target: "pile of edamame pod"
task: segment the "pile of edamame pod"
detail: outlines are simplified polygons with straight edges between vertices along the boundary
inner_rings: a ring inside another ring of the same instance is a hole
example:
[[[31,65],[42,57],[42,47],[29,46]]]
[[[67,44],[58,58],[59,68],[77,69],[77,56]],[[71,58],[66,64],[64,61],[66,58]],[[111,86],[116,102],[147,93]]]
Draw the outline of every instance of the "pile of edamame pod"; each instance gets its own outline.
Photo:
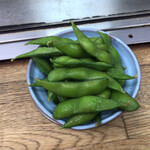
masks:
[[[123,86],[126,80],[134,79],[138,75],[130,76],[124,73],[125,67],[122,65],[120,56],[116,49],[112,46],[110,38],[108,34],[98,31],[100,37],[88,37],[72,22],[71,22],[74,32],[77,38],[76,42],[71,39],[55,36],[51,36],[33,40],[25,44],[35,44],[40,46],[38,48],[29,52],[18,56],[11,61],[21,58],[31,57],[40,70],[46,75],[46,78],[40,80],[35,78],[35,82],[30,86],[37,86],[42,87],[48,91],[48,101],[51,100],[56,104],[53,114],[53,119],[68,119],[62,127],[63,128],[68,128],[84,124],[94,120],[101,124],[101,112],[106,110],[110,110],[115,108],[119,108],[125,111],[135,111],[140,107],[137,101],[134,99],[127,93],[123,90]]]

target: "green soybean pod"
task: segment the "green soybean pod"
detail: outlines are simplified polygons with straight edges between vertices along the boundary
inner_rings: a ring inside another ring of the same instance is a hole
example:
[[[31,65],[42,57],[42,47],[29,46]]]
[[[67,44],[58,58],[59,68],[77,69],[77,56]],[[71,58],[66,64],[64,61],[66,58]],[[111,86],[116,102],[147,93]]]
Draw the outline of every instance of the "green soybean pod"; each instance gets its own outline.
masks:
[[[65,54],[74,58],[81,58],[89,56],[82,48],[79,44],[73,43],[66,43],[57,41],[53,41],[53,46],[57,48]]]
[[[120,68],[115,67],[117,68],[108,69],[107,73],[113,78],[117,80],[128,80],[137,78],[138,74],[137,74],[134,76],[132,76],[125,74],[122,67],[121,68],[119,67]]]
[[[103,50],[107,50],[108,48],[108,46],[107,45],[103,43],[103,41],[101,37],[89,37],[89,39],[91,39],[96,45],[99,49]],[[73,42],[80,44],[79,43],[79,41],[77,40]]]
[[[121,104],[123,105],[120,107],[122,110],[129,111],[133,111],[137,110],[140,106],[136,100],[131,97],[128,93],[121,93],[117,91],[112,91],[111,99],[115,100],[115,101],[120,103]],[[124,105],[127,104],[128,103],[128,105]]]
[[[79,67],[79,66],[91,68],[102,71],[106,71],[114,66],[112,64],[108,64],[103,62],[95,61],[94,59],[90,58],[79,58],[81,59],[74,58],[67,56],[61,56],[59,57],[58,57],[52,60],[51,58],[51,60],[54,64],[54,66],[61,67]]]
[[[41,71],[42,72],[47,75],[48,75],[51,70],[52,72],[52,68],[49,62],[43,58],[34,57],[32,58],[35,63],[37,66]]]
[[[47,37],[40,38],[38,39],[32,40],[25,44],[26,45],[32,44],[36,45],[47,46],[52,46],[51,43],[53,41],[59,41],[69,43],[73,43],[74,41],[68,38],[65,38],[57,36],[49,36]]]
[[[102,50],[99,49],[94,42],[81,32],[77,26],[72,22],[70,23],[72,23],[72,27],[77,38],[78,39],[81,46],[85,51],[96,58],[100,61],[110,64],[114,63],[113,62],[111,55],[106,51]]]
[[[97,31],[100,35],[104,44],[107,46],[107,50],[111,44],[110,36],[108,34],[98,31]]]
[[[47,99],[49,102],[50,100],[54,95],[55,94],[50,91],[47,91],[48,98]],[[38,82],[34,81],[36,82],[32,83],[33,88],[35,86],[39,86]],[[48,81],[48,78],[43,78],[45,79],[41,79],[41,81]],[[31,86],[30,84],[29,86]]]
[[[26,53],[20,55],[15,57],[16,58],[11,59],[11,61],[13,61],[17,59],[23,58],[34,57],[38,57],[53,56],[59,56],[63,54],[63,53],[56,48],[54,47],[40,47],[36,49]]]
[[[84,124],[92,120],[93,118],[94,120],[94,117],[98,114],[96,113],[87,113],[85,114],[78,114],[73,116],[67,120],[65,124],[61,127],[61,129],[65,128],[69,128],[80,125]]]
[[[57,119],[61,119],[73,116],[77,114],[90,113],[97,113],[103,111],[113,109],[122,106],[122,105],[115,101],[115,100],[103,98],[96,96],[84,96],[75,99],[71,99],[63,102],[57,105],[54,110],[53,114],[53,118]]]
[[[122,74],[126,74],[124,72],[124,68],[123,68],[120,56],[117,50],[111,45],[110,44],[109,51],[113,57],[114,59],[114,67],[115,65],[114,69],[110,69],[108,72],[109,76],[110,75],[116,76],[114,75],[118,73],[115,72],[119,69],[119,72]],[[122,87],[124,85],[125,81],[126,80],[118,80],[118,81],[121,85]]]
[[[56,81],[61,81],[69,79],[78,80],[85,80],[101,78],[106,78],[108,79],[108,83],[107,87],[109,87],[110,88],[124,93],[124,91],[119,83],[110,76],[107,73],[103,72],[88,68],[84,67],[69,68],[63,67],[65,68],[57,68],[49,73],[48,78],[49,81],[58,82]]]
[[[126,76],[127,79],[127,76],[125,75],[121,60],[120,56],[118,52],[112,45],[110,41],[110,37],[106,34],[101,32],[98,32],[101,36],[103,40],[103,41],[107,46],[108,44],[108,50],[113,57],[114,61],[115,68],[109,70],[108,73],[109,75],[113,77],[116,76],[116,78],[118,74],[117,73],[118,68],[119,70],[119,71],[122,75],[123,76],[121,77]],[[125,80],[121,80],[123,79],[117,81],[123,86],[125,82]]]
[[[54,93],[48,90],[47,94],[48,98],[47,99],[49,103],[50,99],[53,99],[51,100],[55,103],[53,104],[58,104],[58,103],[63,101],[66,100],[62,97],[58,95],[57,95]],[[36,82],[38,81],[35,82],[31,85],[28,86],[40,86],[41,85],[40,82]],[[43,78],[45,79],[41,79],[40,81],[48,81],[48,78]]]
[[[42,87],[49,91],[50,91],[58,95],[65,97],[79,97],[87,95],[93,95],[97,94],[101,92],[106,88],[108,83],[108,79],[106,78],[102,78],[100,79],[96,79],[87,81],[77,82],[54,82],[44,81],[36,79],[37,85]],[[32,86],[34,85],[29,85]]]
[[[55,104],[58,104],[57,101],[59,100],[56,100],[56,98],[55,94],[50,91],[47,91],[47,95],[48,97],[47,98],[48,102],[49,102],[51,98],[52,98]],[[40,83],[36,81],[33,83],[32,84],[33,88],[35,86],[41,86],[38,84]],[[45,79],[41,79],[41,81],[48,81],[48,78],[43,78]],[[31,86],[30,84],[29,86]],[[56,102],[57,103],[55,103],[55,102]]]
[[[120,56],[118,52],[112,45],[110,41],[110,36],[109,38],[108,34],[104,33],[98,31],[98,32],[101,36],[104,43],[104,44],[108,45],[108,49],[109,53],[113,56],[114,61],[114,65],[115,67],[110,69],[109,71],[108,69],[108,74],[113,77],[118,78],[118,80],[117,80],[121,85],[122,87],[124,84],[126,79],[131,79],[131,76],[126,75],[124,72],[124,68],[123,68]],[[118,71],[119,69],[120,76],[118,76]],[[119,78],[122,77],[122,78],[120,81]],[[123,79],[124,76],[124,81]]]

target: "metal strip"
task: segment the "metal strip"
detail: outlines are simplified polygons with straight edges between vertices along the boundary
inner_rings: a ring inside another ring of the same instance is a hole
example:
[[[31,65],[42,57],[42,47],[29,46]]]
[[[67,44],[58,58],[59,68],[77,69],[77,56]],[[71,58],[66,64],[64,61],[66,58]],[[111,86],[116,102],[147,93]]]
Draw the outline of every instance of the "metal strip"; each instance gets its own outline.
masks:
[[[150,25],[150,17],[143,17],[141,18],[136,18],[119,20],[113,21],[101,22],[91,23],[91,22],[78,25],[81,28],[91,28],[103,30],[113,34],[115,33],[115,30],[120,30],[117,32],[122,32],[126,29],[135,28],[142,28],[143,30],[143,35],[145,31],[143,27],[149,27]],[[64,25],[60,27],[51,27],[44,29],[35,30],[20,32],[10,33],[4,34],[0,34],[0,44],[2,44],[12,42],[20,41],[29,40],[46,36],[50,36],[58,33],[59,32],[69,29],[71,29],[71,26],[66,26]],[[141,43],[140,39],[136,39],[137,43]],[[127,43],[129,42],[123,41]],[[138,30],[135,31],[138,32]],[[138,37],[133,37],[136,38]],[[148,41],[147,39],[146,41]]]

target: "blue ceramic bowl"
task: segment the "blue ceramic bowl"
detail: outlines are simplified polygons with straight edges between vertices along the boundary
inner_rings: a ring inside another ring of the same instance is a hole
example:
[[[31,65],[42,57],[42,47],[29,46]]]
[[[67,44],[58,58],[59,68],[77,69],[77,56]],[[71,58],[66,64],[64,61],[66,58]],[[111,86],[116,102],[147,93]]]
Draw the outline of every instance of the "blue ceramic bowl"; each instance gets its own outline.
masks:
[[[129,93],[134,99],[139,89],[141,76],[140,75],[140,68],[137,60],[134,54],[130,48],[124,43],[116,37],[110,36],[112,45],[116,48],[119,53],[120,54],[123,66],[126,67],[125,72],[127,74],[133,76],[137,74],[139,74],[138,75],[137,79],[127,80],[123,88],[128,93]],[[47,118],[51,121],[61,126],[65,123],[65,120],[57,120],[53,118],[52,114],[56,106],[51,99],[49,103],[47,100],[47,91],[40,87],[29,87],[29,90],[34,101],[34,102],[41,113]],[[28,66],[27,73],[27,80],[28,84],[35,83],[34,78],[42,79],[46,77],[45,76],[38,68],[35,63],[31,59]],[[102,125],[107,123],[119,116],[124,111],[122,111],[118,109],[114,109],[114,110],[105,111],[101,113],[101,120],[102,118],[101,125]],[[73,31],[74,30],[69,30],[57,34],[56,36],[64,37],[76,40],[76,37]],[[96,122],[93,121],[86,124],[78,126],[72,127],[72,129],[82,130],[84,129],[88,129],[96,127]],[[89,37],[99,37],[99,35],[96,30],[92,29],[81,29],[84,34]]]

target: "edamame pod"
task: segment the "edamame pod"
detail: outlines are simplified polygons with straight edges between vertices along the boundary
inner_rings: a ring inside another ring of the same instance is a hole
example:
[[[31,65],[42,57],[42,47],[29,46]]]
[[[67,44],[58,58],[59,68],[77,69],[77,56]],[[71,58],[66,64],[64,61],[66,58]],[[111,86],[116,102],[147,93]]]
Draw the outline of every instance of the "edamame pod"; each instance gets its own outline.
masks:
[[[52,56],[59,56],[63,54],[63,53],[56,48],[54,47],[40,47],[36,49],[26,53],[20,55],[12,59],[11,61],[13,61],[17,59],[31,57],[37,57]]]
[[[89,37],[89,39],[91,39],[96,45],[99,49],[103,50],[107,50],[108,48],[108,46],[107,45],[103,43],[103,41],[101,37]],[[80,44],[79,43],[79,41],[77,40],[73,42]]]
[[[74,115],[84,113],[94,113],[99,112],[116,108],[122,106],[122,105],[115,101],[116,100],[102,98],[97,96],[84,96],[79,98],[68,100],[58,104],[55,108],[53,114],[53,118],[57,119],[61,119],[73,116]]]
[[[89,56],[82,48],[79,44],[73,43],[66,43],[62,42],[64,43],[57,41],[53,41],[53,46],[57,48],[65,54],[74,58],[81,58]]]
[[[111,44],[110,36],[108,34],[98,31],[97,31],[100,35],[102,39],[102,42],[108,47],[105,49],[108,49]]]
[[[112,56],[113,56],[114,60],[114,67],[115,65],[114,69],[109,70],[108,74],[111,74],[109,75],[114,74],[115,71],[116,73],[116,69],[119,69],[121,74],[124,74],[124,68],[123,68],[120,56],[117,50],[111,45],[109,48],[109,51]],[[126,80],[118,80],[118,81],[121,85],[122,87],[124,85],[125,81]]]
[[[47,75],[49,74],[49,73],[52,69],[52,67],[51,67],[49,62],[42,58],[39,58],[36,57],[32,58],[34,62],[35,62],[37,66],[41,71],[42,72]]]
[[[113,62],[111,55],[106,51],[100,50],[92,40],[90,39],[80,31],[76,25],[72,22],[71,21],[72,27],[77,38],[78,39],[81,46],[85,51],[96,58],[100,61],[110,64],[114,63]]]
[[[25,44],[26,45],[32,44],[36,45],[47,46],[51,46],[51,42],[54,41],[59,41],[69,43],[73,43],[74,41],[70,39],[57,36],[50,36],[41,38],[33,40],[32,40]]]
[[[91,58],[82,58],[78,59],[67,56],[59,56],[61,57],[57,57],[57,58],[52,60],[51,58],[51,60],[54,64],[55,67],[79,67],[79,66],[91,68],[102,71],[104,71],[108,70],[108,69],[113,67],[113,65],[102,62],[97,62],[95,61]]]
[[[47,97],[48,103],[52,97],[53,101],[57,101],[55,97],[55,94],[50,91],[47,91]],[[38,84],[40,83],[36,81],[33,83],[32,84],[33,88],[35,86],[41,86]],[[45,79],[41,79],[41,81],[48,81],[48,78],[43,78]],[[30,85],[29,84],[29,86],[30,86]],[[58,104],[58,103],[57,102],[57,104]]]
[[[114,66],[115,66],[114,68],[109,70],[108,73],[110,76],[113,75],[112,77],[117,76],[117,71],[119,68],[119,72],[122,74],[122,78],[123,76],[125,77],[126,75],[126,79],[127,78],[126,74],[124,72],[124,68],[123,68],[120,56],[117,50],[112,46],[110,38],[108,34],[104,33],[98,31],[98,32],[101,36],[102,40],[103,40],[104,44],[108,45],[108,50],[113,57],[114,61]],[[121,80],[123,79],[117,81],[121,84],[122,87],[124,85],[125,81],[126,80]]]
[[[73,116],[67,120],[65,124],[61,127],[61,129],[66,128],[70,128],[76,126],[81,125],[90,121],[94,119],[97,114],[98,113],[87,113],[85,114],[78,114]]]
[[[111,99],[115,100],[115,101],[120,103],[121,104],[123,105],[120,107],[122,110],[129,111],[133,111],[137,110],[140,106],[136,100],[131,97],[128,93],[121,93],[117,91],[112,91]],[[128,105],[127,106],[123,104],[125,104],[128,103]]]
[[[112,89],[117,90],[124,93],[124,92],[121,86],[117,81],[110,77],[107,73],[98,71],[96,70],[84,67],[79,67],[75,68],[57,68],[49,73],[48,78],[49,81],[61,81],[69,79],[80,80],[85,80],[101,78],[107,78],[108,80],[108,86],[106,86]]]
[[[95,95],[103,91],[104,91],[107,86],[108,82],[108,79],[106,78],[102,78],[100,79],[95,79],[87,81],[79,82],[52,82],[44,81],[36,79],[37,85],[42,87],[49,91],[53,92],[58,95],[66,97],[70,97],[74,98],[75,97],[79,97],[87,95]],[[31,86],[35,85],[33,84],[34,85],[29,85]]]
[[[111,77],[117,80],[128,80],[137,78],[138,75],[132,76],[128,75],[123,72],[122,73],[123,68],[117,69],[119,68],[111,68],[113,69],[109,69],[107,72]]]

